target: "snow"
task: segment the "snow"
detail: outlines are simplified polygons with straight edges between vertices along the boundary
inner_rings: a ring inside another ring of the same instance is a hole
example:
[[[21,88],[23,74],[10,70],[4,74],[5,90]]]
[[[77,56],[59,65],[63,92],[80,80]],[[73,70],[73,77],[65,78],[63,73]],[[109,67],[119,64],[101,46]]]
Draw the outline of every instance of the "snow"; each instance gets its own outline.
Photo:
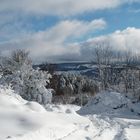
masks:
[[[10,89],[5,88],[0,86],[0,140],[61,140],[125,140],[139,140],[140,124],[140,117],[138,114],[139,108],[138,110],[139,103],[135,104],[134,103],[131,109],[130,107],[132,104],[130,100],[118,93],[113,92],[109,93],[102,93],[98,95],[93,99],[89,102],[87,106],[80,108],[79,106],[71,105],[46,105],[45,108],[39,104],[35,102],[30,102],[23,100],[20,96],[16,94]]]
[[[74,111],[80,108],[74,105],[72,110],[72,106],[58,106],[51,106],[50,104],[50,109],[52,108],[53,111],[46,111],[42,106],[35,102],[30,102],[23,100],[20,96],[15,94],[12,90],[8,89],[1,89],[0,92],[0,97],[1,95],[0,102],[0,140],[6,140],[4,139],[15,140],[51,140],[72,139],[76,139],[80,138],[81,140],[91,135],[94,129],[92,129],[92,123],[89,119],[79,115]],[[58,111],[58,110],[62,110],[63,111]]]
[[[140,103],[132,103],[131,100],[122,95],[122,94],[114,92],[103,92],[99,94],[94,98],[90,100],[88,104],[79,110],[78,113],[87,117],[92,121],[94,126],[96,126],[97,133],[98,134],[94,136],[94,140],[139,140],[139,136],[138,135],[140,131],[140,113],[139,115],[140,109]]]
[[[131,100],[124,96],[123,94],[115,92],[101,92],[101,93],[96,95],[93,99],[91,99],[87,105],[83,107],[80,111],[77,111],[81,114],[101,114],[105,115],[105,114],[110,116],[113,115],[113,116],[118,115],[134,115],[134,111],[137,114],[139,114],[140,110],[140,103],[133,104]]]

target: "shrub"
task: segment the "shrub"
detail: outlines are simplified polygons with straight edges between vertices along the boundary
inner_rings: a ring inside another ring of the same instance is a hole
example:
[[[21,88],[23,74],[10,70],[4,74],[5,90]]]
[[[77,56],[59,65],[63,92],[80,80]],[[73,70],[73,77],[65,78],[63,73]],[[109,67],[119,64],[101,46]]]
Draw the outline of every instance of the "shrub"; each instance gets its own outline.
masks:
[[[2,71],[3,73],[0,79],[0,83],[4,85],[11,86],[13,90],[14,90],[24,98],[24,99],[32,101],[36,101],[40,103],[41,104],[46,104],[51,102],[52,96],[51,90],[46,88],[46,86],[49,82],[49,78],[52,76],[46,72],[39,71],[37,68],[37,70],[33,70],[31,61],[28,55],[29,53],[23,50],[17,50],[12,53],[11,57],[7,57],[1,61]]]

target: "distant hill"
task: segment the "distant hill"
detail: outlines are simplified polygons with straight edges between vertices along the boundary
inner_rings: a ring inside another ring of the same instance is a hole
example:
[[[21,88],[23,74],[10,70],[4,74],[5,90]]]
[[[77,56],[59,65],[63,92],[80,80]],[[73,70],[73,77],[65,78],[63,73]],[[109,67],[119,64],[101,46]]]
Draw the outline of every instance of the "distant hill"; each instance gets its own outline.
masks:
[[[61,63],[45,64],[35,65],[33,66],[35,69],[38,68],[45,71],[54,70],[56,72],[66,72],[78,74],[85,75],[89,77],[97,76],[96,75],[97,71],[97,67],[96,67],[95,63],[83,62],[73,62],[71,63]]]

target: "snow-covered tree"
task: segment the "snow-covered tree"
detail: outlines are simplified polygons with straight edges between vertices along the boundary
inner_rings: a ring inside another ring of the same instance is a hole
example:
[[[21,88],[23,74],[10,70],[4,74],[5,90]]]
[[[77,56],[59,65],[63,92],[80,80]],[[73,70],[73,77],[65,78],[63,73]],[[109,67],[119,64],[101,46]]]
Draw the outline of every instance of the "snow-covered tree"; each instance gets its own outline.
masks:
[[[52,77],[50,85],[52,86],[52,88],[57,92],[54,94],[53,101],[55,102],[72,103],[80,105],[87,103],[88,99],[92,96],[98,92],[98,87],[96,82],[95,81],[88,78],[84,76],[78,74],[74,74],[70,73],[66,72],[68,73],[63,73],[59,75],[54,75],[54,77]]]
[[[97,42],[95,46],[94,53],[94,60],[92,61],[96,62],[99,73],[99,80],[101,83],[101,87],[104,91],[105,88],[105,90],[109,87],[110,71],[110,65],[112,60],[113,54],[113,52],[111,48],[109,43],[105,41],[101,42]]]
[[[33,70],[31,61],[28,55],[29,53],[23,50],[17,50],[12,53],[11,57],[6,57],[6,58],[2,60],[1,65],[2,69],[1,67],[3,73],[0,79],[0,83],[4,85],[11,86],[13,90],[14,90],[24,98],[24,99],[32,101],[36,101],[40,103],[41,104],[46,104],[51,102],[52,96],[51,90],[46,88],[47,83],[49,82],[49,78],[52,76],[46,72],[39,71],[37,68],[37,70]]]

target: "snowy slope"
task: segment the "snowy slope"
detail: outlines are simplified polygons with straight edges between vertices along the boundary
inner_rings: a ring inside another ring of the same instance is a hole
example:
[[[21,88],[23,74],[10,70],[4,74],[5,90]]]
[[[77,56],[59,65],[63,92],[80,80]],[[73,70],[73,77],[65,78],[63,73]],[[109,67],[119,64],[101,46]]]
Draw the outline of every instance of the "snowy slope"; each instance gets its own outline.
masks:
[[[137,107],[136,115],[140,110],[140,107],[138,110],[139,103],[137,104],[133,104],[130,99],[127,98],[123,95],[119,93],[113,92],[101,92],[101,93],[96,95],[94,98],[89,101],[87,105],[82,108],[79,112],[81,114],[101,114],[106,115],[104,114],[109,115],[134,115],[134,113],[130,110],[136,110]]]
[[[136,103],[134,104],[127,98],[121,94],[120,93],[112,92],[105,92],[98,94],[95,98],[91,99],[88,104],[79,110],[78,113],[87,117],[92,121],[94,126],[96,126],[97,134],[98,135],[94,135],[94,140],[139,140],[140,126],[140,103]]]
[[[6,140],[4,139],[15,140],[47,140],[78,139],[85,139],[85,137],[91,137],[94,129],[91,121],[90,120],[75,113],[74,113],[77,107],[74,107],[73,111],[68,108],[72,108],[71,107],[63,106],[58,107],[63,111],[58,112],[57,110],[52,112],[50,111],[46,111],[42,106],[37,103],[33,102],[28,102],[24,100],[15,94],[10,90],[4,89],[0,89],[0,140]],[[49,107],[52,108],[56,108],[54,107]]]
[[[103,94],[96,96],[95,101],[99,97],[98,103],[92,100],[88,105],[80,109],[80,107],[71,105],[50,105],[46,106],[46,111],[42,106],[35,102],[28,102],[24,100],[19,96],[13,93],[13,91],[9,89],[5,89],[2,87],[0,87],[0,140],[60,140],[125,140],[123,139],[130,140],[139,140],[140,124],[140,119],[137,113],[138,109],[138,105],[134,104],[133,108],[136,112],[130,112],[133,110],[127,106],[123,106],[121,111],[120,107],[118,112],[117,109],[112,109],[119,106],[124,103],[125,98],[117,93],[111,93]],[[114,95],[117,100],[112,102],[108,102],[108,99],[114,99]],[[129,100],[125,102],[126,104],[130,104]],[[80,115],[75,112],[79,110]],[[100,110],[102,106],[105,109]],[[108,109],[108,113],[104,112]],[[111,114],[112,110],[116,110]]]

